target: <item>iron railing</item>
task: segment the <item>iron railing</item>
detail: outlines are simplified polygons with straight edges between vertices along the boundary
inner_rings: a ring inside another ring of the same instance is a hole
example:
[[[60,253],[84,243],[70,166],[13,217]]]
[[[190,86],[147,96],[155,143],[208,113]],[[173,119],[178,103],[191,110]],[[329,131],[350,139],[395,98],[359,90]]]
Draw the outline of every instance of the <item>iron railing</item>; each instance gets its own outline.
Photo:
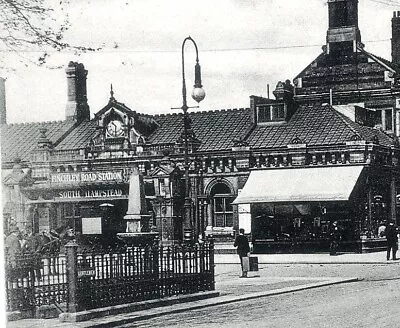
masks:
[[[6,274],[6,303],[7,311],[21,311],[34,310],[36,307],[53,304],[59,307],[61,304],[66,302],[67,293],[65,256],[47,256],[43,257],[37,254],[24,254],[16,258],[15,265],[7,265],[5,270]]]
[[[126,246],[112,249],[87,251],[78,254],[78,245],[72,241],[65,246],[65,254],[51,257],[43,257],[39,255],[27,254],[17,258],[14,265],[6,267],[6,289],[7,311],[31,311],[33,316],[36,309],[43,305],[54,305],[61,311],[74,312],[109,306],[167,297],[176,295],[193,293],[215,289],[214,276],[214,245],[212,239],[200,244],[161,246],[157,242],[152,245],[130,247]]]
[[[193,293],[215,289],[214,278],[214,254],[212,241],[207,241],[201,244],[170,246],[166,247],[155,245],[128,247],[106,252],[76,254],[76,273],[71,270],[68,277],[69,284],[74,280],[77,287],[74,294],[70,294],[67,305],[67,311],[72,312],[93,309],[113,305],[124,304],[182,294]],[[73,260],[74,256],[67,255],[67,258]],[[68,267],[75,267],[72,262]],[[73,255],[73,248],[69,252]]]

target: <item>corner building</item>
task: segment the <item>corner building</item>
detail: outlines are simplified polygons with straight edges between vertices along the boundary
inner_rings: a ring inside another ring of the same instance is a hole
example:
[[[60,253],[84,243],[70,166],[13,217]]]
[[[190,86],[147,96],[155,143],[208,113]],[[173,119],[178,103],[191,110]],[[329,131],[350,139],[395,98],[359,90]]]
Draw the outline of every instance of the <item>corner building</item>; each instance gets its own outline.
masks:
[[[392,62],[366,52],[358,26],[358,0],[328,0],[329,22],[326,45],[321,54],[291,81],[278,82],[273,99],[251,96],[249,108],[195,112],[190,112],[191,127],[188,134],[190,192],[193,233],[194,237],[213,235],[217,241],[231,243],[240,226],[250,234],[255,252],[322,251],[328,248],[328,228],[333,221],[338,221],[343,230],[343,247],[350,251],[368,251],[381,243],[376,231],[381,222],[391,219],[399,220],[399,113],[400,93],[398,73],[400,29],[400,16],[397,12],[392,19]],[[65,121],[7,125],[4,105],[1,114],[3,206],[4,227],[17,223],[20,228],[37,231],[71,226],[82,236],[110,236],[125,230],[124,217],[127,213],[129,193],[129,175],[135,165],[143,175],[147,206],[152,215],[147,227],[157,231],[164,242],[182,240],[182,222],[184,198],[184,142],[182,114],[148,115],[136,112],[117,100],[112,89],[108,103],[91,118],[86,91],[86,71],[82,64],[70,62],[67,68],[68,96]]]

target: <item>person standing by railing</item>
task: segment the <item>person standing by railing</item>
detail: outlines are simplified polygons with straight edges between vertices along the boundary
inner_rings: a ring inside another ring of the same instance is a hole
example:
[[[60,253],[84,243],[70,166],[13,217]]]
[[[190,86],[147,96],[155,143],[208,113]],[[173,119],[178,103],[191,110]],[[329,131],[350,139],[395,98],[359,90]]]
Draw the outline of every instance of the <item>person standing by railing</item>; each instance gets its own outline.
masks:
[[[45,231],[42,232],[42,237],[44,241],[41,251],[41,253],[47,256],[49,260],[49,273],[50,275],[55,274],[57,274],[58,270],[57,269],[58,257],[60,250],[61,245],[61,241],[59,235],[56,231],[52,230],[49,231],[51,232]]]
[[[42,265],[41,250],[43,246],[43,240],[40,235],[36,233],[30,232],[26,240],[25,246],[23,250],[24,254],[31,259],[31,264],[32,264],[30,272],[34,281],[36,279],[40,281],[42,279],[41,270]]]
[[[6,237],[5,244],[5,250],[6,262],[8,269],[11,269],[11,271],[17,267],[17,258],[21,255],[20,232],[18,228],[19,227],[14,227],[10,228],[10,234]]]

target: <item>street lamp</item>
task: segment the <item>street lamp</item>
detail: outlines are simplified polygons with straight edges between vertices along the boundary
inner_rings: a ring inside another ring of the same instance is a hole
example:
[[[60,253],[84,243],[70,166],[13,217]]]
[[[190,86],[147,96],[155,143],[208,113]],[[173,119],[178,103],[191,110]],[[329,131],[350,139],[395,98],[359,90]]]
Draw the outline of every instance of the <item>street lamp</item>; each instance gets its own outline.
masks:
[[[184,48],[186,41],[190,40],[194,44],[196,52],[195,79],[194,88],[192,92],[192,98],[198,103],[205,98],[205,92],[202,87],[201,78],[201,69],[199,63],[197,46],[194,40],[190,37],[185,38],[182,45],[182,94],[183,104],[181,108],[183,112],[183,116],[184,130],[183,134],[184,138],[184,167],[185,173],[184,177],[185,183],[185,198],[183,218],[183,240],[189,242],[193,240],[193,225],[191,211],[191,201],[189,191],[190,186],[189,175],[189,166],[190,168],[189,159],[188,138],[189,130],[191,133],[191,124],[188,113],[188,108],[198,108],[199,106],[187,107],[186,90],[185,72],[184,63]]]

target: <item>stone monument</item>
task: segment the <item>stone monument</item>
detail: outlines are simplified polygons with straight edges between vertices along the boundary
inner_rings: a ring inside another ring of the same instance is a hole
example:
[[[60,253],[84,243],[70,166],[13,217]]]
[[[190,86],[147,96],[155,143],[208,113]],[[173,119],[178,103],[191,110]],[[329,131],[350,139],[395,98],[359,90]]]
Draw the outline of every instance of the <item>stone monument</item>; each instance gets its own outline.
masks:
[[[152,216],[148,213],[145,196],[143,179],[137,167],[134,167],[129,179],[129,185],[128,208],[123,220],[126,220],[126,231],[123,233],[117,233],[117,237],[121,239],[129,245],[135,246],[136,245],[148,244],[153,242],[156,236],[158,236],[158,232],[154,232],[150,231],[150,220]]]

